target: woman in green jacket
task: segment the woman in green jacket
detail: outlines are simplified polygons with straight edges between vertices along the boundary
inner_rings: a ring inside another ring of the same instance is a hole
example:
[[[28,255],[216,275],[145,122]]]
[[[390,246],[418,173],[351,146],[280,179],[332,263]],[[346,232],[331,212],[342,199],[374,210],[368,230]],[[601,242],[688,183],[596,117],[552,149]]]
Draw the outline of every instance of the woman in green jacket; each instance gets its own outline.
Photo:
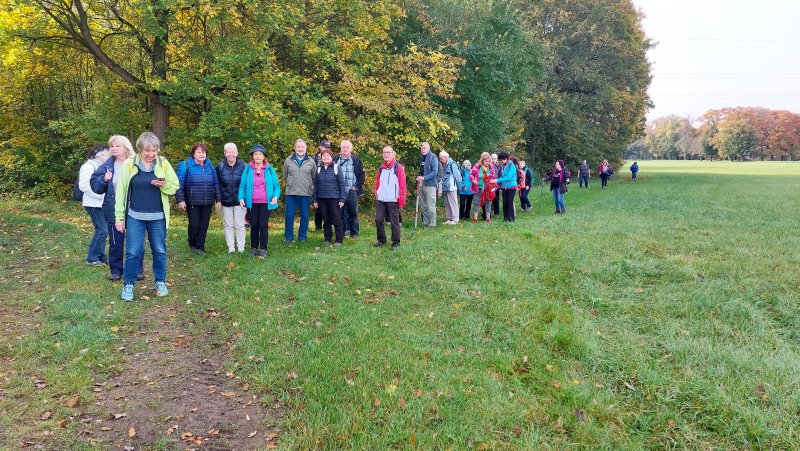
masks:
[[[151,132],[145,132],[137,140],[136,145],[139,155],[127,160],[122,166],[118,192],[115,202],[115,228],[122,233],[126,233],[126,255],[123,271],[124,282],[121,297],[123,301],[132,301],[139,262],[143,256],[145,232],[148,237],[153,257],[152,269],[155,282],[156,295],[167,296],[166,275],[167,258],[166,249],[166,234],[169,224],[170,208],[168,196],[175,194],[179,186],[178,178],[173,168],[165,158],[159,156],[160,142],[156,135]]]

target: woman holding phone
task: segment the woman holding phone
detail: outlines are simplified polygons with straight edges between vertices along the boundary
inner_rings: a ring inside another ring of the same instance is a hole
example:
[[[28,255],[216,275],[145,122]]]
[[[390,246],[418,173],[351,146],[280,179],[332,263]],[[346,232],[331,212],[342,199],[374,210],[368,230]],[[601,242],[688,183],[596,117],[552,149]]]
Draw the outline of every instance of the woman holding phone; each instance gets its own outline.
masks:
[[[115,229],[121,233],[127,233],[126,242],[126,255],[123,271],[124,282],[121,297],[123,301],[132,301],[137,272],[144,249],[144,238],[147,233],[153,257],[152,269],[155,281],[156,295],[162,297],[167,295],[166,276],[167,259],[166,246],[166,235],[169,224],[170,208],[168,196],[175,194],[179,186],[178,178],[173,168],[166,159],[158,155],[160,148],[160,141],[153,132],[145,132],[137,140],[136,145],[139,155],[127,160],[122,166],[115,204]]]

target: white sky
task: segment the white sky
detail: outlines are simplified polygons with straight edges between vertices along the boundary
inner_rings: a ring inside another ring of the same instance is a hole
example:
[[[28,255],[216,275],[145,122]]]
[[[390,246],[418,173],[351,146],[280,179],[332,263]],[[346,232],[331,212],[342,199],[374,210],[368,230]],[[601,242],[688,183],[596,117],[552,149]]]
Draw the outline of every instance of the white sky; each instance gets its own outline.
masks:
[[[646,35],[658,44],[647,54],[653,65],[653,79],[649,91],[655,106],[647,115],[648,121],[671,114],[695,119],[711,108],[736,107],[762,107],[800,112],[800,0],[633,0],[634,5],[645,13],[643,25]]]

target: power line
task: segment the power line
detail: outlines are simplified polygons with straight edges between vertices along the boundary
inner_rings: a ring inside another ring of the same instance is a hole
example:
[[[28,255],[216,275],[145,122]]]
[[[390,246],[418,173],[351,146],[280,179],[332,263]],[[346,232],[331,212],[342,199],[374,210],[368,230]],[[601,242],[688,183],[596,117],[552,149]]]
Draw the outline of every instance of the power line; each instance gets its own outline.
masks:
[[[720,42],[745,43],[783,43],[800,44],[800,41],[796,40],[763,39],[741,39],[719,38],[693,38],[671,37],[651,37],[649,39],[656,41],[677,41]]]

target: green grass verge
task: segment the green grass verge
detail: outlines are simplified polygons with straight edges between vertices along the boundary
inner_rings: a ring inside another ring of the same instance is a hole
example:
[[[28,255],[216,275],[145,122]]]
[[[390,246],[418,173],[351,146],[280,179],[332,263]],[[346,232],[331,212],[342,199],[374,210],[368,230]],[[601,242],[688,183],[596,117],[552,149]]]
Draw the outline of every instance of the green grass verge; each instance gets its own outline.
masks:
[[[396,251],[371,248],[374,232],[367,215],[362,216],[362,238],[337,250],[316,250],[323,238],[314,234],[306,245],[284,246],[277,226],[273,232],[269,259],[260,262],[244,256],[191,257],[185,249],[185,225],[178,221],[170,232],[170,278],[176,280],[172,300],[191,318],[212,307],[222,314],[197,325],[224,336],[237,337],[236,373],[278,397],[286,411],[280,443],[288,448],[467,448],[586,448],[798,448],[800,416],[800,282],[800,201],[794,194],[800,187],[800,166],[794,163],[656,162],[640,162],[639,183],[629,182],[627,168],[621,168],[604,192],[595,178],[587,191],[572,185],[566,199],[568,214],[555,217],[549,193],[531,192],[535,212],[519,214],[518,223],[464,224],[414,232],[412,210],[406,209],[403,246]],[[42,399],[41,390],[22,389],[33,369],[19,361],[74,373],[68,385],[48,387],[61,396],[87,389],[92,376],[113,364],[113,350],[120,342],[108,329],[140,314],[148,303],[112,304],[119,294],[89,268],[78,268],[83,247],[62,207],[4,202],[3,223],[22,228],[48,217],[51,250],[67,257],[43,279],[48,289],[18,303],[45,302],[41,331],[31,331],[3,352],[21,368],[9,386],[16,399]],[[225,246],[216,218],[206,248],[221,251]],[[43,407],[25,411],[6,405],[18,418],[37,414]],[[70,308],[47,305],[54,293]],[[12,419],[1,425],[24,430]],[[67,211],[81,217],[74,204]]]

